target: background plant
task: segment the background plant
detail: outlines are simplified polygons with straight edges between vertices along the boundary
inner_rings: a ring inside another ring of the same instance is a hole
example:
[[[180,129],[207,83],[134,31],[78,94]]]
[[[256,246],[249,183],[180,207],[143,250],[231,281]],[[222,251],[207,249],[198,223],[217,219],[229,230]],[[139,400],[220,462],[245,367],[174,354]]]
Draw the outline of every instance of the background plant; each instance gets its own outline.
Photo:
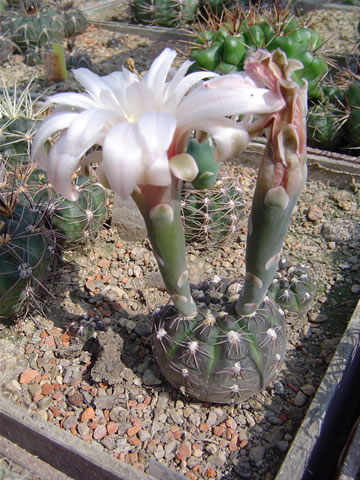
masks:
[[[276,3],[268,9],[251,6],[248,12],[238,6],[231,10],[225,10],[220,16],[210,15],[206,20],[206,24],[199,23],[199,32],[196,39],[192,45],[191,57],[196,61],[192,69],[204,69],[224,73],[243,70],[245,59],[256,49],[265,49],[273,51],[279,48],[285,52],[288,58],[296,58],[302,62],[303,68],[293,72],[293,78],[301,87],[303,78],[307,80],[309,97],[319,98],[321,94],[319,84],[328,71],[328,67],[324,56],[319,52],[323,43],[318,32],[302,22],[302,20],[291,13],[289,5],[283,8]]]

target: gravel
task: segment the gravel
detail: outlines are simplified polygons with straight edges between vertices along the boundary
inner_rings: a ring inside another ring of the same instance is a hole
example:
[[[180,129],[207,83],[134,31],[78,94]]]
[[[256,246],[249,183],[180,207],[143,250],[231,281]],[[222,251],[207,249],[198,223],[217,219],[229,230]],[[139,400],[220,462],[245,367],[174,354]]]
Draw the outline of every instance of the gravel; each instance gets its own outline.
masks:
[[[0,382],[2,390],[9,400],[23,406],[32,415],[66,430],[86,442],[96,442],[117,458],[146,471],[151,457],[194,479],[221,478],[232,480],[246,478],[257,480],[274,477],[325,371],[356,302],[352,287],[360,284],[359,239],[351,233],[359,222],[358,193],[355,187],[344,190],[317,182],[309,181],[302,195],[284,246],[284,255],[291,259],[305,262],[316,283],[316,301],[306,317],[298,319],[288,318],[288,351],[281,373],[267,389],[240,405],[211,405],[193,402],[172,389],[161,376],[152,358],[150,340],[150,314],[157,306],[168,301],[164,289],[148,285],[147,278],[158,270],[148,242],[124,242],[110,225],[102,230],[95,242],[82,250],[65,252],[47,286],[56,296],[56,302],[44,306],[47,315],[36,314],[14,325],[2,326],[0,337],[2,344]],[[226,276],[235,281],[244,264],[244,233],[246,229],[244,225],[230,244],[214,250],[197,250],[196,245],[188,245],[190,277],[199,280],[199,265],[208,265],[206,276]],[[249,210],[256,172],[248,167],[231,166],[242,179],[246,211]],[[325,225],[336,225],[339,220],[346,231],[333,240],[336,245],[330,248]],[[315,204],[323,214],[309,220],[308,211]],[[340,192],[347,193],[346,210],[337,200]],[[80,336],[78,328],[80,324],[87,329],[87,337]],[[142,270],[139,278],[134,273],[136,265]],[[119,275],[110,275],[115,266]],[[231,286],[236,296],[236,283]]]

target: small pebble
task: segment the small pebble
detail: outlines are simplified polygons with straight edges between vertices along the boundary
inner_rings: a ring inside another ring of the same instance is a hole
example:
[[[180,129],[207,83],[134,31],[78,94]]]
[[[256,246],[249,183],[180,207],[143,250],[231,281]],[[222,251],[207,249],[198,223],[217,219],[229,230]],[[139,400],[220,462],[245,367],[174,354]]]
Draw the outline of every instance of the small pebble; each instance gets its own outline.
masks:
[[[301,407],[305,404],[307,400],[307,396],[300,390],[296,393],[294,400],[294,405],[298,407]]]

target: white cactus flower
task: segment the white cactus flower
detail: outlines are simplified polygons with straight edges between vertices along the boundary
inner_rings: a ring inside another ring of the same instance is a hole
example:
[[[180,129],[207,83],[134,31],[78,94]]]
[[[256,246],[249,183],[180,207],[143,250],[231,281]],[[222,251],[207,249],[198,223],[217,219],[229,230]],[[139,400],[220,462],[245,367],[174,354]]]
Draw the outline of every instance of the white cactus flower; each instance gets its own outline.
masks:
[[[269,89],[254,75],[243,72],[221,76],[211,72],[197,72],[186,75],[191,63],[188,59],[174,74],[170,69],[177,53],[167,47],[154,61],[142,79],[126,69],[101,77],[83,67],[74,71],[75,79],[86,89],[85,93],[60,93],[49,97],[49,104],[56,104],[55,109],[42,124],[34,139],[32,147],[32,160],[47,171],[49,181],[57,191],[70,200],[76,200],[79,194],[71,181],[74,171],[92,161],[98,162],[97,174],[100,181],[124,198],[130,195],[137,185],[168,186],[173,177],[191,181],[197,175],[197,167],[193,157],[183,153],[189,136],[195,129],[205,132],[214,139],[217,147],[216,159],[221,160],[231,157],[235,152],[245,149],[248,143],[253,115],[270,114],[284,107],[284,100],[278,92]],[[47,154],[42,145],[57,132],[61,136]],[[103,147],[94,154],[85,156],[93,146]],[[246,115],[241,122],[235,120],[239,114]]]

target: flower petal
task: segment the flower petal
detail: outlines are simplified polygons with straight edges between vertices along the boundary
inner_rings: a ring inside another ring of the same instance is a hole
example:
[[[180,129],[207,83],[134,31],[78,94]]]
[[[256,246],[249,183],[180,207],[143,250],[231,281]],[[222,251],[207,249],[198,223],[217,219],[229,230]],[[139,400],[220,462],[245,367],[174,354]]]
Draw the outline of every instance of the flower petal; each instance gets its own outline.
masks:
[[[102,81],[101,77],[90,70],[85,68],[81,68],[72,70],[75,78],[89,93],[93,97],[98,97],[102,89],[107,88],[106,84]]]
[[[168,186],[171,182],[171,176],[169,166],[168,157],[166,152],[155,157],[153,156],[149,159],[145,159],[143,154],[143,167],[139,176],[137,184],[147,184],[157,186]]]
[[[177,54],[176,51],[169,48],[165,48],[161,54],[154,60],[149,70],[144,77],[144,81],[153,92],[156,98],[160,101],[163,97],[165,87],[165,83],[167,79],[171,66]]]
[[[190,92],[184,99],[177,112],[177,118],[178,126],[190,125],[209,119],[221,118],[225,116],[231,116],[251,113],[254,114],[266,114],[282,109],[285,103],[283,99],[266,89],[260,88],[244,88],[236,89],[232,88],[222,89],[224,88],[211,89],[204,87],[200,87]]]
[[[229,160],[236,155],[241,153],[245,151],[250,141],[250,136],[246,129],[241,127],[235,128],[220,128],[213,129],[210,133],[216,144],[215,157],[216,162]]]
[[[33,161],[36,161],[36,157],[39,150],[46,140],[50,137],[57,132],[66,128],[70,125],[79,114],[75,112],[58,112],[56,113],[52,113],[47,119],[42,122],[40,127],[33,139],[32,146],[32,157]]]
[[[74,108],[83,109],[92,108],[96,107],[96,103],[86,94],[77,93],[71,92],[67,92],[65,93],[61,93],[55,94],[49,97],[47,101],[48,104],[66,105],[70,108]]]
[[[193,157],[187,153],[182,153],[172,157],[169,161],[170,168],[172,173],[178,178],[182,180],[191,182],[195,179],[199,171],[197,164]]]
[[[91,109],[78,114],[65,133],[67,144],[67,148],[77,156],[81,156],[92,146],[99,143],[99,136],[102,137],[112,126],[112,120],[116,119],[116,112],[108,110],[95,109]]]
[[[186,70],[182,68],[187,62],[185,62],[179,69],[172,80],[169,82],[166,94],[166,99],[164,103],[164,110],[169,111],[175,111],[179,104],[192,87],[198,83],[202,80],[206,78],[213,77],[219,75],[214,72],[195,72],[185,76],[186,77],[181,77],[181,74]]]
[[[78,197],[78,192],[76,188],[72,183],[72,175],[78,166],[80,158],[72,153],[68,152],[68,147],[65,135],[63,135],[51,150],[48,156],[47,169],[47,174],[49,182],[51,183],[55,191],[61,194],[66,198],[72,201],[76,201]]]
[[[141,82],[130,84],[126,91],[126,95],[128,104],[132,108],[128,108],[127,120],[131,122],[137,121],[140,115],[145,111],[154,111],[159,110],[155,100],[154,94],[146,84]]]
[[[173,139],[176,128],[176,119],[174,116],[164,112],[145,112],[139,118],[138,123],[139,133],[148,152],[155,156],[167,151]]]
[[[137,126],[134,124],[123,122],[114,126],[109,132],[104,140],[103,149],[103,158],[100,173],[103,171],[110,185],[114,192],[125,198],[131,194],[136,184],[141,165],[141,150],[136,133]]]

